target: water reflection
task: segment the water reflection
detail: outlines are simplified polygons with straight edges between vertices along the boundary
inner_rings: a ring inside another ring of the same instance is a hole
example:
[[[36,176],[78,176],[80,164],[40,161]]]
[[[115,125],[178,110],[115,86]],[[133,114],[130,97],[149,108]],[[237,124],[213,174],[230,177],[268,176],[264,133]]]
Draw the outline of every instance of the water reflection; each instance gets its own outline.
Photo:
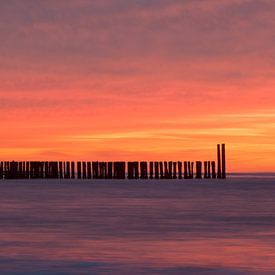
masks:
[[[166,181],[141,181],[119,182],[87,181],[79,182],[61,181],[2,182],[0,186],[0,246],[0,270],[7,274],[37,273],[76,274],[88,274],[92,272],[108,272],[120,274],[138,273],[159,274],[175,273],[232,274],[262,274],[275,273],[275,219],[274,214],[275,206],[274,197],[275,185],[271,179],[232,179],[225,182],[201,181],[188,182]]]

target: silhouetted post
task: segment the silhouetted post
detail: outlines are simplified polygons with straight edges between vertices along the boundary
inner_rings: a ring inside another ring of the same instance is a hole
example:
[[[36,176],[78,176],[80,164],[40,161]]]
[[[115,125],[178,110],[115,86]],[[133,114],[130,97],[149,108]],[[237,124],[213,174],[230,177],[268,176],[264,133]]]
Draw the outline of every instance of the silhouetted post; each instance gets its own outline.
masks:
[[[177,179],[177,162],[173,162],[173,179]]]
[[[226,177],[226,161],[225,148],[225,144],[222,144],[222,178],[225,179]]]
[[[208,178],[211,178],[211,162],[209,161],[207,162],[208,168]]]
[[[188,161],[187,165],[188,163],[188,174],[187,175],[188,179],[192,179],[193,178],[192,165],[190,161]]]
[[[148,179],[147,163],[146,161],[142,161],[141,163],[140,161],[140,178],[143,179]]]
[[[114,162],[114,179],[125,179],[125,162]]]
[[[208,165],[207,161],[204,161],[204,178],[207,179],[208,177],[208,171],[207,170],[208,166],[207,163]]]
[[[70,163],[68,160],[66,163],[66,178],[69,179],[71,178]]]
[[[193,180],[194,176],[194,162],[191,162],[191,177]]]
[[[99,167],[98,162],[92,162],[92,169],[93,175],[93,179],[98,179],[99,175],[99,168],[98,170]]]
[[[139,163],[138,162],[134,162],[134,177],[135,179],[139,179]]]
[[[160,179],[163,179],[164,177],[163,164],[163,162],[161,162],[159,163],[160,173]]]
[[[53,174],[53,178],[58,179],[58,162],[56,161],[52,163],[52,167],[53,169],[52,168]]]
[[[185,162],[184,160],[184,179],[188,179],[188,171],[187,173],[188,168],[187,165],[188,165],[186,160]]]
[[[221,157],[220,148],[220,144],[218,144],[217,147],[217,178],[221,178],[222,177],[221,174]]]
[[[0,179],[2,180],[4,176],[4,164],[2,160],[0,163]]]
[[[150,179],[153,179],[154,171],[153,166],[154,168],[154,164],[151,160],[149,166]]]
[[[215,161],[213,161],[211,162],[212,170],[212,178],[215,179],[216,177],[216,166],[215,168],[216,164],[215,166]]]
[[[196,161],[196,179],[201,179],[202,177],[202,162],[200,161]]]
[[[22,163],[22,178],[25,179],[26,177],[26,164],[24,160]]]
[[[164,163],[164,178],[167,179],[169,178],[168,163],[166,160]]]
[[[178,161],[178,179],[182,179],[182,162]]]
[[[133,179],[134,177],[134,166],[133,162],[128,162],[127,166],[128,168],[128,179]]]
[[[92,178],[92,172],[91,163],[89,160],[87,163],[87,178],[90,179]]]
[[[59,178],[62,179],[63,179],[63,164],[60,160],[59,165]]]
[[[112,179],[113,177],[113,163],[112,162],[108,162],[108,179]]]
[[[158,162],[154,162],[155,168],[155,179],[159,179],[159,163]]]
[[[30,163],[28,160],[26,163],[26,178],[29,179],[30,177]]]
[[[18,178],[21,179],[23,178],[23,162],[19,162],[18,165]]]
[[[46,179],[49,178],[49,162],[47,162],[49,161],[45,162],[45,175],[44,175]]]
[[[100,179],[106,179],[107,177],[107,163],[105,162],[99,162],[100,175]]]
[[[82,176],[81,167],[81,163],[79,160],[77,163],[77,173],[78,177],[77,175],[78,179],[79,179],[83,178],[80,176]]]
[[[74,179],[75,177],[75,165],[74,161],[72,162],[71,163],[71,178]]]
[[[82,175],[83,179],[86,179],[87,177],[87,171],[86,166],[86,162],[82,162],[82,167],[83,171],[82,169]]]

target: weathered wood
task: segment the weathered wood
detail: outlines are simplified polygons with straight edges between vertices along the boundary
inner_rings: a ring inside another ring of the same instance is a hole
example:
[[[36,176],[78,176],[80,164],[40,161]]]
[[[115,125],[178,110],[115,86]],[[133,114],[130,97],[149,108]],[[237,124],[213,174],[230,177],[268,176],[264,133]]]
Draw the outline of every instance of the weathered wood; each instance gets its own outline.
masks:
[[[106,179],[107,177],[107,162],[99,162],[99,172],[100,170],[99,174],[99,178],[102,179]]]
[[[108,162],[108,179],[112,179],[113,177],[113,162]]]
[[[160,175],[160,179],[164,179],[165,178],[164,175],[163,162],[159,162]]]
[[[79,160],[77,163],[77,178],[80,179],[82,178],[81,163]]]
[[[73,162],[75,161],[71,162],[71,178],[74,179],[75,177],[75,162]]]
[[[140,178],[143,179],[148,179],[148,173],[147,162],[146,161],[142,161],[141,163],[140,161]]]
[[[188,165],[187,161],[184,161],[184,179],[188,179]]]
[[[149,166],[150,179],[153,179],[154,175],[154,164],[151,160]]]
[[[97,162],[92,162],[92,167],[93,179],[98,179],[99,177],[99,163]]]
[[[222,179],[225,179],[226,177],[226,161],[225,148],[225,144],[222,144],[222,177],[221,175]]]
[[[211,162],[212,174],[212,178],[215,179],[216,177],[216,168],[215,161],[213,161]]]
[[[91,163],[89,160],[87,163],[87,178],[90,179],[92,178],[92,170]]]
[[[114,179],[125,179],[125,162],[114,162]]]
[[[154,162],[155,170],[155,179],[159,179],[159,162]]]
[[[177,162],[173,162],[173,179],[177,179]]]
[[[180,161],[178,161],[178,179],[182,179],[182,162]]]
[[[218,144],[217,147],[217,178],[221,178],[222,177],[221,172],[221,155],[220,148],[220,144]]]
[[[202,179],[202,162],[200,161],[196,161],[196,179]]]
[[[63,162],[60,161],[58,167],[59,165],[59,178],[62,179],[63,179]]]
[[[84,160],[82,163],[82,178],[85,179],[87,178],[87,170],[86,163]]]
[[[139,164],[136,160],[135,162],[128,162],[128,179],[138,179],[139,177]]]

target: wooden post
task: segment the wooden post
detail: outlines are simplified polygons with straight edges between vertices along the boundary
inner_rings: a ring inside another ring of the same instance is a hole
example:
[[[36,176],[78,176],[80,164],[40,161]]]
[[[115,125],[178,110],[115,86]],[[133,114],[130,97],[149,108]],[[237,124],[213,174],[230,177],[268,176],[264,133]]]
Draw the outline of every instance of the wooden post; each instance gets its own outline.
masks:
[[[98,179],[99,177],[99,171],[98,162],[92,162],[92,169],[93,175],[93,179]]]
[[[154,162],[155,170],[155,179],[159,179],[159,162]]]
[[[173,162],[173,179],[177,179],[177,162]]]
[[[4,164],[2,160],[0,163],[0,179],[1,181],[4,177]]]
[[[211,162],[212,170],[212,178],[215,179],[216,177],[216,172],[215,161],[213,161]]]
[[[222,144],[222,179],[225,179],[226,177],[226,161],[225,148],[225,144]]]
[[[147,163],[146,161],[142,161],[141,163],[140,161],[140,178],[143,179],[148,179]]]
[[[154,169],[153,170],[154,164],[151,160],[149,166],[150,179],[153,179]]]
[[[108,179],[112,179],[113,177],[113,163],[112,162],[108,162]]]
[[[125,162],[114,162],[114,179],[125,179]]]
[[[200,161],[196,161],[196,179],[202,179],[202,162]]]
[[[60,160],[59,165],[59,178],[62,179],[63,179],[63,164]]]
[[[74,179],[75,177],[75,164],[73,160],[71,163],[71,178]]]
[[[178,161],[178,179],[182,179],[182,162]]]
[[[30,177],[30,163],[28,160],[26,163],[26,178],[29,179]]]
[[[89,160],[87,163],[87,178],[90,179],[92,178],[92,172],[91,163]]]
[[[159,162],[160,175],[160,179],[164,179],[164,175],[163,166],[163,162]]]
[[[187,169],[188,171],[187,165],[188,165],[186,160],[185,162],[184,160],[184,179],[188,179],[188,174]]]
[[[208,163],[208,178],[211,178],[211,162],[210,161],[206,162]]]
[[[208,171],[207,170],[208,166],[208,162],[206,161],[204,161],[204,178],[207,179],[208,177]]]
[[[106,179],[107,177],[107,163],[105,162],[99,162],[99,170],[100,170],[99,174],[99,178],[102,179]]]
[[[134,177],[134,167],[133,162],[129,162],[127,163],[128,171],[128,179],[133,179]]]
[[[70,163],[68,160],[66,163],[66,178],[69,179],[71,178]]]
[[[86,162],[82,162],[82,178],[85,179],[87,178],[87,171],[86,166]]]
[[[217,178],[221,179],[219,178],[223,177],[221,175],[221,157],[220,148],[220,144],[218,144],[217,147]]]
[[[77,178],[80,179],[82,178],[81,166],[81,162],[79,160],[77,163],[77,176],[78,174]]]

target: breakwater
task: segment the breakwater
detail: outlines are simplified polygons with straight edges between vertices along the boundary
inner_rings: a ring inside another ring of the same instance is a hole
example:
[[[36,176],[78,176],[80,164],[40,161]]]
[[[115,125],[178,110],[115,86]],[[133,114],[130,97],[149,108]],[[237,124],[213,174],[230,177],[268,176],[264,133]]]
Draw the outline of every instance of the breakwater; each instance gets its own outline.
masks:
[[[114,161],[110,162],[92,161],[6,161],[0,161],[0,179],[127,179],[194,179],[214,179],[218,178],[222,179],[226,179],[226,165],[225,144],[217,144],[217,160],[197,161],[139,161]]]

